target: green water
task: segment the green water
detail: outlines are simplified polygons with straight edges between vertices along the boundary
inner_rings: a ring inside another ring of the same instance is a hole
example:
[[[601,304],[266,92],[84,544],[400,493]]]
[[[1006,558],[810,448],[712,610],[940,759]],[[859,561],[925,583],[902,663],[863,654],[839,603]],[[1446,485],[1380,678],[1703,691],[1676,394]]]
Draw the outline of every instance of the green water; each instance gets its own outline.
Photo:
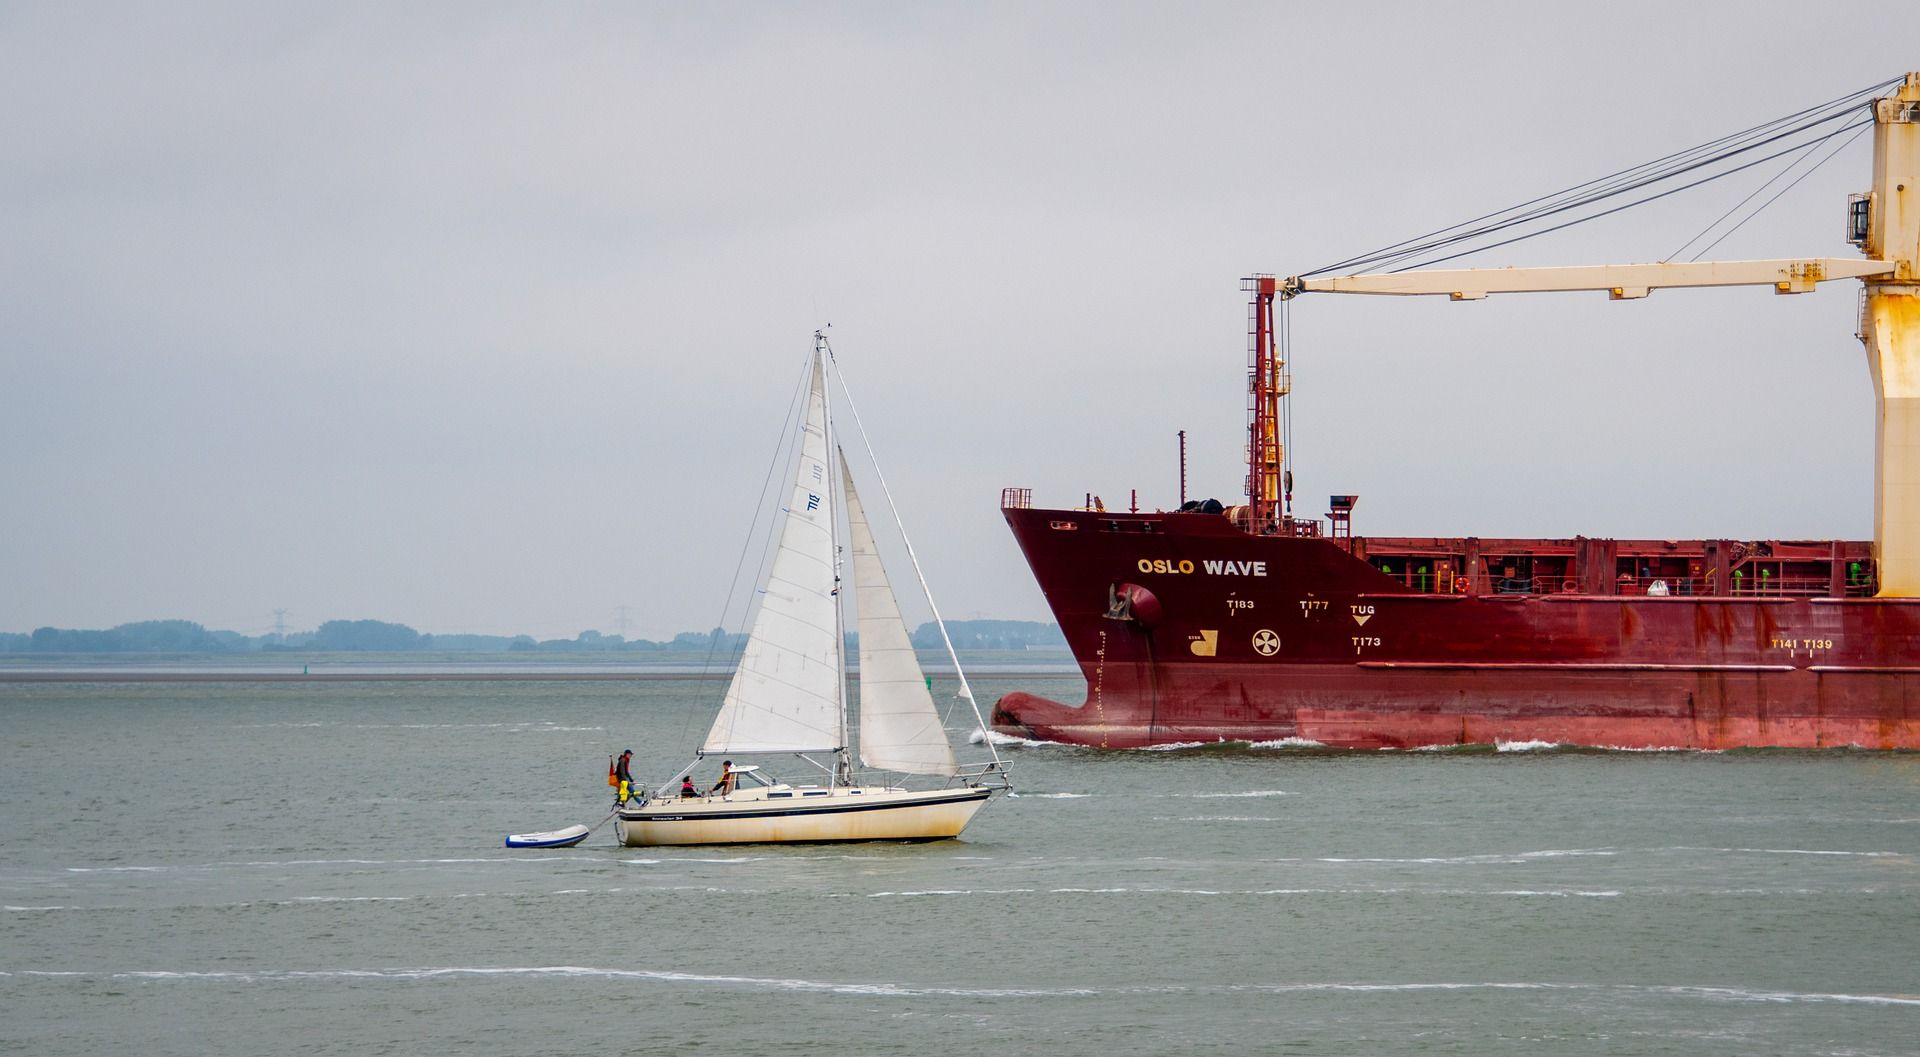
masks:
[[[30,1054],[1048,1054],[1916,1054],[1920,1042],[1920,755],[1848,753],[1613,754],[1542,751],[1358,755],[1229,746],[1121,754],[1045,745],[1008,748],[1020,796],[994,800],[960,841],[908,846],[656,850],[612,848],[609,828],[570,851],[508,852],[503,834],[594,821],[606,813],[605,756],[632,746],[639,775],[666,777],[703,733],[715,682],[0,684],[0,1052]],[[1077,701],[1075,685],[1006,677],[977,686],[983,701],[1018,686]]]

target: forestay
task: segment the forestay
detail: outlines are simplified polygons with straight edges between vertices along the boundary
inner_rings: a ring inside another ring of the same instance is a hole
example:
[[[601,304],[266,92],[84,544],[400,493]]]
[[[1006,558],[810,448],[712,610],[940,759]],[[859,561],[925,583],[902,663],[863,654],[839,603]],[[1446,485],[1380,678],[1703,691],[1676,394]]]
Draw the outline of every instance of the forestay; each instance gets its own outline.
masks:
[[[702,749],[706,753],[725,753],[827,751],[840,747],[841,713],[839,704],[841,652],[836,613],[832,500],[827,461],[825,393],[821,361],[814,359],[794,489],[763,596],[738,667]]]
[[[860,758],[865,765],[906,773],[951,776],[958,772],[957,764],[879,556],[865,512],[841,457],[841,465],[858,614],[860,670]]]

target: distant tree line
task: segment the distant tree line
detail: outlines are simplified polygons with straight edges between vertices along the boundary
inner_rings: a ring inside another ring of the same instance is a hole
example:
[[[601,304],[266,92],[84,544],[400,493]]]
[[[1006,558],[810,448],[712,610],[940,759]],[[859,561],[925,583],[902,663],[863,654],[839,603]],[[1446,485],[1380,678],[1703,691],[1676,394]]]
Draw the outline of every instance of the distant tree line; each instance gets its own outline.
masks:
[[[179,619],[130,623],[103,630],[40,628],[28,634],[0,632],[0,654],[45,653],[149,653],[342,652],[661,652],[730,654],[741,649],[746,637],[717,627],[707,632],[682,632],[668,641],[654,641],[586,631],[571,639],[538,640],[528,635],[423,634],[406,625],[375,620],[330,620],[312,631],[253,637],[230,631],[211,631],[196,623]],[[946,623],[956,649],[1025,649],[1031,647],[1064,647],[1065,641],[1057,625],[1027,621],[973,620]],[[920,626],[912,637],[915,648],[942,649],[938,628],[930,622]],[[847,633],[848,648],[857,648],[857,633]]]
[[[983,620],[947,621],[946,628],[955,648],[966,650],[1021,650],[1035,647],[1048,648],[1066,648],[1067,642],[1057,624],[1025,621]],[[918,649],[943,649],[938,625],[928,622],[921,625],[913,635],[913,645]]]

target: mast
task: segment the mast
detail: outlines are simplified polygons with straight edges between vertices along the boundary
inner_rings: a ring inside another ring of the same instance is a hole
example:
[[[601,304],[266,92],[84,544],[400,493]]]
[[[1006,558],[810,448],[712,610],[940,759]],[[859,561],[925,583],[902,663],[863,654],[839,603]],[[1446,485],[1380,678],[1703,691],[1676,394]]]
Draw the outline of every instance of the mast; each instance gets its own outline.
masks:
[[[1276,351],[1274,304],[1279,284],[1272,275],[1259,275],[1242,280],[1242,289],[1253,295],[1249,304],[1248,357],[1249,430],[1247,492],[1251,518],[1249,527],[1256,535],[1272,532],[1283,500],[1282,486],[1284,451],[1280,434],[1280,401],[1290,389],[1283,362]]]
[[[837,669],[839,735],[833,784],[852,784],[845,633],[845,599],[840,590],[842,563],[838,531],[837,459],[838,448],[834,433],[830,387],[827,383],[827,367],[831,360],[823,328],[814,332],[813,359],[822,381],[822,398],[825,411],[824,426],[828,465],[826,482],[829,535],[831,540],[832,572],[835,600],[835,654],[838,659]]]

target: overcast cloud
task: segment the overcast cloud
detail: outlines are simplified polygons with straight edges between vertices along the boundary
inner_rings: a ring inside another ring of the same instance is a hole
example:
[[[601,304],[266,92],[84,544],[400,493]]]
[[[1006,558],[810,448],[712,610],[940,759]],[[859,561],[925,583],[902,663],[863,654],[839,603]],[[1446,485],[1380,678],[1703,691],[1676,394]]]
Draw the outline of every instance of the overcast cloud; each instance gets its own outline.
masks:
[[[1300,271],[1729,133],[1920,66],[1920,50],[1839,7],[1798,4],[1404,5],[10,4],[0,16],[0,631],[174,617],[260,634],[284,607],[290,629],[367,616],[434,631],[571,635],[588,628],[657,638],[716,621],[810,332],[825,322],[946,615],[1050,619],[996,508],[1001,486],[1030,486],[1044,505],[1177,499],[1176,429],[1190,432],[1193,493],[1231,500],[1243,489],[1245,273]],[[1446,301],[1309,297],[1294,307],[1296,468],[1304,513],[1320,513],[1327,492],[1358,492],[1361,533],[1866,538],[1872,531],[1872,391],[1853,323],[1858,285],[1834,282],[1813,296],[1671,291],[1616,305],[1595,294]],[[1868,185],[1864,137],[1714,251],[1721,258],[1851,254],[1841,239],[1845,195]],[[1481,263],[1582,263],[1664,258],[1766,176],[1705,191]]]

